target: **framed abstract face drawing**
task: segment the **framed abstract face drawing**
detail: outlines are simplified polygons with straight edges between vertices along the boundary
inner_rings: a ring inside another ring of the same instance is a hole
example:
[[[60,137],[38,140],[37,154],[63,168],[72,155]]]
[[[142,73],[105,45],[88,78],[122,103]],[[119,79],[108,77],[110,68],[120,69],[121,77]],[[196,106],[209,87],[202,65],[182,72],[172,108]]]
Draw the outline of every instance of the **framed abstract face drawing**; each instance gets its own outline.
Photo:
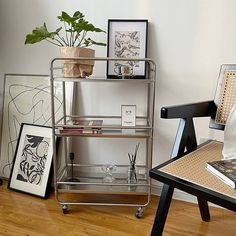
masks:
[[[38,196],[43,198],[47,198],[49,194],[52,175],[52,156],[53,152],[52,141],[52,131],[50,127],[30,124],[22,123],[17,144],[12,168],[8,185],[9,188],[15,190],[27,193]]]
[[[127,58],[142,59],[146,58],[147,48],[148,20],[114,20],[110,19],[108,22],[108,29],[107,52],[107,57],[112,58]],[[119,74],[123,71],[129,71],[132,76],[129,78],[137,78],[144,79],[146,71],[146,65],[144,61],[131,61],[133,60],[126,61],[121,61],[117,60],[113,61],[107,61],[107,78],[119,78]]]

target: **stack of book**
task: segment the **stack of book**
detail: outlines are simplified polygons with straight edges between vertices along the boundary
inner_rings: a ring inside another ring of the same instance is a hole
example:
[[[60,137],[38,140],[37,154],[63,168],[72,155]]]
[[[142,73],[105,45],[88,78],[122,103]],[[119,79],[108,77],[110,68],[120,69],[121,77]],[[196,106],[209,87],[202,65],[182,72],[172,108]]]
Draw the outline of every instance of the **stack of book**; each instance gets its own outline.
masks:
[[[68,133],[78,134],[100,134],[102,130],[100,126],[102,126],[103,120],[71,120],[67,121],[67,123],[68,124],[59,129],[60,133],[64,134]]]
[[[236,159],[230,159],[228,160],[224,160],[209,162],[207,162],[207,170],[208,170],[213,174],[230,186],[233,188],[236,188]]]

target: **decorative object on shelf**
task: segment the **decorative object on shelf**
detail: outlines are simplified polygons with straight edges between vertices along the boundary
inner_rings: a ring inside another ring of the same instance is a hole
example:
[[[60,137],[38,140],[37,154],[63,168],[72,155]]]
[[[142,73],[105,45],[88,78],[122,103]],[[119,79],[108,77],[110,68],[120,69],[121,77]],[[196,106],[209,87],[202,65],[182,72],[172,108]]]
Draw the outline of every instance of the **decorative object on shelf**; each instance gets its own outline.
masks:
[[[137,59],[142,58],[146,58],[147,44],[148,20],[119,20],[109,19],[108,24],[107,57],[116,58],[132,58]],[[107,78],[140,78],[144,79],[146,74],[146,65],[144,61],[111,61],[107,62]],[[126,68],[129,67],[129,70]]]
[[[93,73],[94,61],[92,60],[77,60],[79,61],[71,60],[65,60],[63,66],[63,75],[64,77],[73,78],[73,77],[84,78],[87,76],[91,75]],[[61,47],[60,49],[61,57],[64,58],[88,57],[92,58],[95,57],[95,50],[89,48],[71,47]]]
[[[113,175],[113,173],[116,169],[116,166],[112,164],[106,164],[106,165],[102,167],[102,171],[105,173],[105,177],[103,178],[103,182],[106,183],[111,183],[115,181],[115,179]]]
[[[115,66],[114,70],[117,75],[118,76],[122,78],[123,79],[128,79],[132,77],[133,75],[133,67],[132,67],[128,65],[120,65],[116,67]]]
[[[50,77],[47,75],[30,75],[10,74],[6,74],[4,78],[4,88],[2,125],[0,165],[0,176],[7,178],[9,178],[11,170],[17,142],[21,125],[21,123],[28,123],[46,126],[51,126],[51,100]],[[56,82],[54,84],[54,96],[55,118],[57,119],[62,116],[63,109],[62,108],[62,86]],[[72,104],[67,104],[68,109]]]
[[[47,198],[49,194],[50,190],[50,186],[52,177],[52,157],[53,153],[52,142],[52,131],[50,127],[36,125],[23,123],[21,127],[14,160],[13,167],[11,172],[9,181],[8,186],[11,189],[35,195],[43,198]]]
[[[122,105],[121,108],[121,125],[124,126],[135,126],[136,122],[136,105]]]
[[[79,179],[74,177],[74,154],[72,151],[69,155],[71,163],[71,177],[66,180],[69,182],[79,182],[80,180]]]
[[[61,56],[64,58],[87,57],[95,57],[95,53],[94,49],[86,48],[93,45],[106,46],[106,44],[102,42],[97,42],[87,36],[88,32],[106,32],[101,29],[96,27],[92,24],[87,21],[83,13],[77,11],[71,16],[62,10],[61,15],[56,17],[63,23],[63,27],[58,27],[55,31],[49,32],[45,22],[42,27],[37,27],[33,30],[31,34],[26,35],[25,44],[33,44],[45,40],[61,48]],[[93,70],[94,62],[93,60],[65,60],[63,66],[63,77],[79,77],[83,78],[92,74]],[[64,27],[64,34],[61,34],[61,31]]]
[[[129,161],[130,163],[128,169],[128,175],[127,182],[133,184],[133,183],[137,183],[137,177],[136,164],[136,160],[137,154],[139,147],[140,143],[138,143],[135,148],[135,150],[134,154],[128,153]]]
[[[76,134],[101,134],[102,132],[102,128],[103,120],[79,119],[71,119],[66,122],[67,124],[60,128],[59,131],[62,134],[67,134],[71,133]]]

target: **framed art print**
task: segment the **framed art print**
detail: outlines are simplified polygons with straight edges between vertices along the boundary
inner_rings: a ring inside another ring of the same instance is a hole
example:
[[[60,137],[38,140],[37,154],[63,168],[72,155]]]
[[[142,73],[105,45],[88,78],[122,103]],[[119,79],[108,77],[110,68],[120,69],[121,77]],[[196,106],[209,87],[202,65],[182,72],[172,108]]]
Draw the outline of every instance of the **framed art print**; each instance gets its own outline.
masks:
[[[1,138],[0,151],[0,176],[8,179],[11,171],[14,155],[21,126],[21,123],[27,123],[45,126],[51,126],[51,98],[50,77],[46,75],[11,74],[5,74],[4,83],[4,93],[3,100],[2,121]],[[62,92],[61,82],[55,82],[54,94],[55,98],[54,100],[55,114],[56,119],[58,119],[63,115]]]
[[[121,108],[121,125],[124,126],[135,126],[136,122],[136,105],[122,105]]]
[[[52,140],[52,128],[45,126],[35,125],[24,123],[22,123],[17,144],[12,168],[8,185],[9,189],[11,189],[27,193],[38,196],[43,198],[47,198],[49,194],[52,175],[52,157],[53,153]]]
[[[107,52],[107,57],[112,58],[127,58],[142,59],[146,58],[147,44],[148,20],[114,20],[110,19],[108,22],[108,29]],[[144,79],[146,71],[146,65],[144,61],[134,61],[130,60],[124,61],[115,60],[113,61],[107,61],[107,78],[120,78],[122,75],[121,71],[129,71],[129,78],[140,78]]]

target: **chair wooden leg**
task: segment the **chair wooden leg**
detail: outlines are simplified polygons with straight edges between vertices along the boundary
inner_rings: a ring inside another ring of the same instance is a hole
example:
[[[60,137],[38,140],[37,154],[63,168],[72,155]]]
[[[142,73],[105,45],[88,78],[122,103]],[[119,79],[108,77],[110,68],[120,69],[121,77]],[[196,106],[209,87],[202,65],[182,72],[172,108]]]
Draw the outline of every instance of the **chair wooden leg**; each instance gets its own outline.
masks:
[[[207,201],[204,200],[198,197],[197,196],[199,208],[202,220],[208,222],[210,221],[210,214],[208,205]]]
[[[158,207],[154,221],[152,229],[151,236],[161,236],[163,232],[167,216],[172,198],[174,190],[174,188],[169,186],[169,185],[164,184],[161,195]]]

